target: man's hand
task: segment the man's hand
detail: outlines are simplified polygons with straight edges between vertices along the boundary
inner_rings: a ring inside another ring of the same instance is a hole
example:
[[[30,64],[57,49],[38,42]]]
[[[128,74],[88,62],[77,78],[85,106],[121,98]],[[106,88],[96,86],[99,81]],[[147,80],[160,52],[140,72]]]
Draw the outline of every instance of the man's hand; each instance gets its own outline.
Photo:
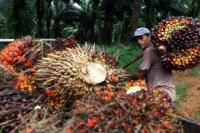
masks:
[[[131,76],[132,81],[133,80],[144,79],[145,77],[146,72],[142,70],[138,70],[136,73]]]

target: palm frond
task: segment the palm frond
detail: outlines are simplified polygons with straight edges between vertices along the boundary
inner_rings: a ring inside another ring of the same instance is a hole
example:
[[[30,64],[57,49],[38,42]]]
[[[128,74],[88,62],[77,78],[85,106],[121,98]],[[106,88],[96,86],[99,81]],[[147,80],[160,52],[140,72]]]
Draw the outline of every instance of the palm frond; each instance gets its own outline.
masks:
[[[184,1],[176,0],[169,0],[171,1],[169,7],[170,7],[172,11],[176,11],[176,12],[185,14],[186,13],[189,11],[188,6],[187,6],[185,1],[183,0]]]

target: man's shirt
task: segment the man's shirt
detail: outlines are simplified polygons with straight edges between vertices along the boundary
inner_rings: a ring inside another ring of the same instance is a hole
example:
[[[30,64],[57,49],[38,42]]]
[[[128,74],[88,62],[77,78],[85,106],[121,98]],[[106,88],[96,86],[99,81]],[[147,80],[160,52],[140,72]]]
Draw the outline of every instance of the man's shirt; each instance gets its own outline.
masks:
[[[146,48],[143,52],[143,58],[142,62],[139,67],[140,70],[147,71],[146,79],[147,81],[147,87],[150,88],[162,87],[169,88],[175,88],[173,80],[172,70],[168,70],[164,68],[160,58],[158,54],[158,52],[154,46],[150,45],[150,46]]]

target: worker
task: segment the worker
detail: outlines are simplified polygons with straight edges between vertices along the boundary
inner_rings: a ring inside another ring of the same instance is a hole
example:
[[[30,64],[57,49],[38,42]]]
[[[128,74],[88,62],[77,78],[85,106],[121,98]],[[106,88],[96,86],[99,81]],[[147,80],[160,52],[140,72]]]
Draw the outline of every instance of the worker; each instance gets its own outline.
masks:
[[[150,31],[149,29],[144,27],[140,27],[133,32],[133,36],[134,40],[136,40],[139,45],[143,50],[142,62],[141,63],[139,66],[139,69],[133,74],[132,79],[134,80],[141,79],[145,79],[147,86],[148,89],[159,89],[164,91],[168,94],[171,99],[172,102],[174,102],[176,97],[175,86],[173,82],[173,75],[172,70],[168,70],[164,68],[160,58],[158,50],[155,48],[151,41],[151,36]]]

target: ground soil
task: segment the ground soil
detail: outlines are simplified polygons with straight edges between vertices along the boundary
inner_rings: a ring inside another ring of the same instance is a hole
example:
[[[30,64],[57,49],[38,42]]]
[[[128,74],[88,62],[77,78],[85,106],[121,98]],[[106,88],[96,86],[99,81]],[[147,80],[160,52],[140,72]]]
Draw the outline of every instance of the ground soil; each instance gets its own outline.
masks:
[[[190,86],[186,91],[186,96],[180,100],[180,101],[177,105],[177,109],[178,113],[179,113],[184,116],[193,120],[200,124],[200,75],[195,75],[195,76],[191,74],[192,70],[186,70],[188,71],[180,72],[176,72],[175,74],[176,84],[186,83],[190,84]],[[194,69],[196,69],[196,72],[200,72],[200,66]]]

